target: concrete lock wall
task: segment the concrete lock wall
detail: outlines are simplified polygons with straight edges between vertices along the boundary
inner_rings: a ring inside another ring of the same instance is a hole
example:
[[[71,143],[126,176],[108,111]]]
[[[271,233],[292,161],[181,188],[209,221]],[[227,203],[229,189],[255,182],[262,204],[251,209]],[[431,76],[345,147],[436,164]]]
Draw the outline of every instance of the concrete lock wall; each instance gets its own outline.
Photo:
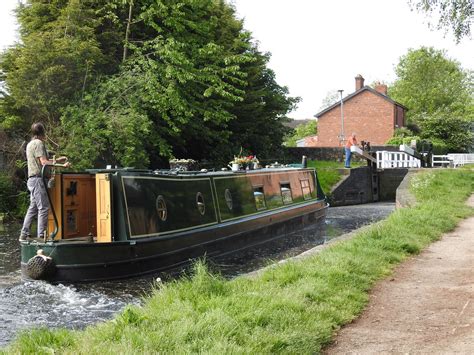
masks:
[[[382,170],[378,172],[379,180],[379,201],[395,201],[396,197],[396,192],[401,183],[408,172],[408,168],[398,168],[396,169],[390,169]]]
[[[329,195],[329,202],[331,206],[340,206],[367,203],[378,201],[395,201],[396,192],[403,179],[408,172],[408,169],[394,169],[378,170],[368,167],[362,167],[353,169],[341,169],[345,176],[332,190]]]
[[[359,167],[361,168],[349,169],[341,169],[341,173],[345,174],[343,178],[332,190],[330,194],[329,202],[331,206],[336,206],[349,205],[373,202],[373,195],[371,179],[371,169],[368,167]]]

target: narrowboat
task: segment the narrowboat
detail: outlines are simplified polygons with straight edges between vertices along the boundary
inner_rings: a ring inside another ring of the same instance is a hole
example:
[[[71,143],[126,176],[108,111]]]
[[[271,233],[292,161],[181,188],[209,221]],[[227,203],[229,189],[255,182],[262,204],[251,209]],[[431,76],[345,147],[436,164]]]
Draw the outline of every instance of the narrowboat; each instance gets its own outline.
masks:
[[[123,278],[131,277],[178,267],[204,255],[210,258],[250,247],[279,237],[286,236],[309,227],[323,229],[327,206],[314,169],[301,167],[273,167],[256,170],[207,172],[195,171],[116,169],[92,170],[82,173],[63,172],[54,175],[54,186],[48,188],[51,205],[49,216],[48,234],[45,238],[21,240],[21,264],[22,274],[25,278],[44,279],[53,282],[76,282]]]

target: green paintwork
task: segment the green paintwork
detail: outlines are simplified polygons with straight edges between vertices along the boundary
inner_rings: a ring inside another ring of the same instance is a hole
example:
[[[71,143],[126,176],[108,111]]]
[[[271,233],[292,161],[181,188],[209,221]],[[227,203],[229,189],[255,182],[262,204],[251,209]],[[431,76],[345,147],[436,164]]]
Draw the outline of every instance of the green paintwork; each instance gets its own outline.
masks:
[[[313,169],[265,169],[251,172],[222,172],[179,174],[124,170],[96,171],[108,174],[111,190],[112,243],[99,243],[86,240],[60,240],[44,243],[28,242],[22,243],[22,269],[38,249],[43,249],[45,255],[50,255],[58,266],[54,280],[90,280],[116,278],[131,276],[178,265],[190,259],[204,255],[218,255],[229,249],[240,248],[285,234],[292,233],[299,228],[304,228],[308,222],[321,229],[320,222],[325,214],[326,204]],[[166,205],[166,218],[160,218],[160,210],[157,206],[157,201],[164,201]]]
[[[123,176],[122,181],[127,211],[126,217],[129,224],[129,234],[132,238],[169,233],[190,228],[208,225],[217,223],[217,214],[213,199],[210,178],[177,179],[158,177]],[[165,220],[160,220],[157,208],[157,200],[159,196],[166,203],[167,215]],[[202,215],[198,210],[197,197],[199,191],[204,201],[205,211]]]

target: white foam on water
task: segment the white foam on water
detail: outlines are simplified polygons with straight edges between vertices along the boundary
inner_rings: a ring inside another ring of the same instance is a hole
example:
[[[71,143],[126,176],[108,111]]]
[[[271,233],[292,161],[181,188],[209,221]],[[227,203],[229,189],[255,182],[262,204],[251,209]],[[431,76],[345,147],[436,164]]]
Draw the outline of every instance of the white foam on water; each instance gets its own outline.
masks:
[[[0,311],[0,345],[4,345],[13,338],[18,331],[29,328],[45,326],[49,328],[58,328],[81,329],[89,325],[112,318],[115,314],[125,307],[133,299],[122,299],[115,297],[110,297],[103,293],[93,289],[85,290],[78,290],[74,285],[53,285],[43,281],[26,281],[0,289]]]

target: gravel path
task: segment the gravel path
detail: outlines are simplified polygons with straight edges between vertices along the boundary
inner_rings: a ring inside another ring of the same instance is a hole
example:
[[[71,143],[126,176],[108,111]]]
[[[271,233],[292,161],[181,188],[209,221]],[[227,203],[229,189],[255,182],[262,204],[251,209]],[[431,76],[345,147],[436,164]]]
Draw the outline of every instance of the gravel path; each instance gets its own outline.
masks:
[[[389,278],[379,283],[371,292],[369,304],[361,316],[353,322],[340,330],[332,345],[325,349],[326,354],[474,354],[474,217],[462,221],[454,231],[444,235],[442,239],[432,244],[425,251],[400,265]],[[474,194],[468,201],[469,205],[474,206]]]

